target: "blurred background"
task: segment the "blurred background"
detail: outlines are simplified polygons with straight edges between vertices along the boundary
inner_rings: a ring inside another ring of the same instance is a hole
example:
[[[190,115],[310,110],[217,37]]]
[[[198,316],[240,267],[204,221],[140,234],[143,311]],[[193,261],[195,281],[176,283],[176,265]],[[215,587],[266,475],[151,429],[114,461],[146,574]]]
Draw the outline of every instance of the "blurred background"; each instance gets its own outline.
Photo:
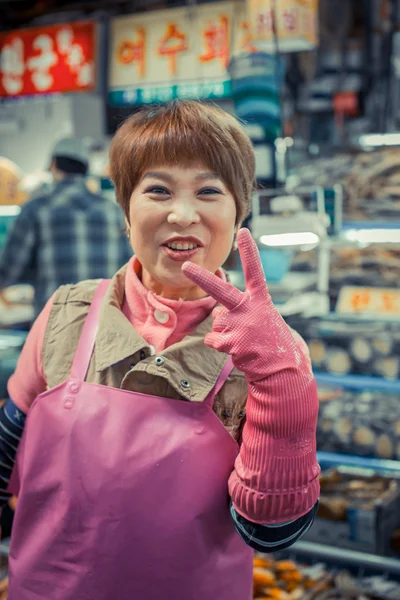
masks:
[[[67,156],[74,161],[85,153],[85,185],[91,194],[108,199],[110,211],[115,209],[114,189],[108,178],[108,145],[121,120],[145,104],[166,102],[175,98],[192,98],[215,103],[242,120],[254,145],[257,161],[257,184],[250,217],[246,222],[256,239],[273,300],[287,320],[307,340],[319,388],[321,406],[318,429],[319,458],[323,469],[321,507],[316,523],[304,541],[294,546],[291,556],[308,566],[285,582],[275,562],[260,562],[260,569],[274,571],[273,585],[282,595],[270,595],[264,578],[256,579],[257,598],[316,598],[328,589],[338,597],[400,599],[400,588],[394,585],[400,577],[400,23],[400,0],[231,0],[216,2],[173,0],[0,0],[0,398],[7,398],[7,384],[34,316],[33,287],[36,269],[46,270],[34,260],[12,280],[1,260],[21,207],[53,189],[55,176],[49,169],[57,142],[68,137],[79,141],[82,148]],[[239,258],[233,253],[226,266],[233,284],[244,286]],[[352,573],[350,581],[336,576],[344,567]],[[321,559],[320,571],[309,565]]]

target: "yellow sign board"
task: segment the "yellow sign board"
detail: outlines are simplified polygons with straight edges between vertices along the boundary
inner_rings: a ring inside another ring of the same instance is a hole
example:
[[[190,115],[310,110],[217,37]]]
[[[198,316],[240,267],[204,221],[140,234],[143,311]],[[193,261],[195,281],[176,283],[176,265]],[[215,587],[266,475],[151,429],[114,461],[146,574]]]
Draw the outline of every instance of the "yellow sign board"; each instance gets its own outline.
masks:
[[[341,289],[336,309],[339,314],[361,314],[367,316],[378,316],[396,318],[400,318],[400,290],[385,288],[377,288],[350,286],[346,286]]]
[[[26,194],[21,190],[22,175],[22,171],[11,161],[4,157],[0,157],[0,205],[11,205],[20,204],[26,200]]]
[[[274,48],[260,47],[259,32],[248,20],[249,15],[257,18],[255,12],[245,3],[236,0],[145,13],[118,17],[111,21],[109,99],[111,104],[142,104],[188,97],[219,98],[231,95],[230,79],[227,69],[230,60],[233,56],[255,52],[261,49],[270,51]],[[279,12],[280,34],[282,38],[281,51],[301,50],[313,46],[316,38],[315,24],[306,25],[305,19],[316,15],[316,0],[297,0],[301,4],[312,2],[315,11],[303,10],[299,13],[293,10],[294,1],[280,0],[276,5],[285,5],[287,9]],[[310,32],[305,46],[303,35],[305,31]]]
[[[175,97],[191,97],[196,94],[195,86],[200,82],[205,86],[205,95],[211,97],[224,97],[224,84],[228,79],[227,68],[232,52],[235,7],[233,2],[221,2],[194,7],[191,12],[187,7],[115,18],[111,25],[111,47],[109,88],[111,94],[117,90],[127,90],[127,100],[131,99],[133,103],[171,100]],[[245,44],[247,39],[245,30],[237,43]]]
[[[317,21],[318,9],[318,0],[265,0],[246,0],[248,20],[253,41],[260,50],[270,51],[274,49],[274,31],[276,31],[280,52],[308,50],[316,46],[318,41]]]

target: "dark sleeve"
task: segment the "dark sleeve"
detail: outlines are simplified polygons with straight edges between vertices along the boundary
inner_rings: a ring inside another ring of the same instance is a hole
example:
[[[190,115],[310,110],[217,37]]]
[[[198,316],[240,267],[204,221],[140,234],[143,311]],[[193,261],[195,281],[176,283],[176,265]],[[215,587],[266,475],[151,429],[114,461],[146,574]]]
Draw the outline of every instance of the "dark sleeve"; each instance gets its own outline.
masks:
[[[15,460],[18,448],[22,435],[26,418],[26,416],[9,398],[4,405],[0,408],[0,506],[4,506],[12,495],[7,492],[8,486]]]
[[[300,539],[310,528],[315,518],[318,508],[319,502],[317,502],[311,510],[304,516],[290,522],[277,525],[261,525],[249,521],[237,513],[231,504],[231,514],[237,531],[245,543],[256,551],[263,553],[269,553],[274,552],[288,548]]]

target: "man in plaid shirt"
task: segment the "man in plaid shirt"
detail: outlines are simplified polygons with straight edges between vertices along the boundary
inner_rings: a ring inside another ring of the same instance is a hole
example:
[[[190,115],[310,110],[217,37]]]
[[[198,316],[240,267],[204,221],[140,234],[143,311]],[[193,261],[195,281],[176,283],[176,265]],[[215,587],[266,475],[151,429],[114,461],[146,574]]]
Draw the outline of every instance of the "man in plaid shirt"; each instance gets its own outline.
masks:
[[[81,142],[73,138],[66,138],[57,143],[52,154],[51,170],[54,177],[54,184],[50,190],[34,197],[23,206],[11,229],[6,245],[0,255],[0,291],[9,286],[24,282],[32,284],[35,290],[35,312],[37,316],[56,289],[62,284],[76,283],[82,280],[112,277],[119,268],[128,261],[133,252],[123,231],[125,226],[122,212],[119,206],[108,199],[90,192],[85,183],[85,178],[88,168],[89,156]]]

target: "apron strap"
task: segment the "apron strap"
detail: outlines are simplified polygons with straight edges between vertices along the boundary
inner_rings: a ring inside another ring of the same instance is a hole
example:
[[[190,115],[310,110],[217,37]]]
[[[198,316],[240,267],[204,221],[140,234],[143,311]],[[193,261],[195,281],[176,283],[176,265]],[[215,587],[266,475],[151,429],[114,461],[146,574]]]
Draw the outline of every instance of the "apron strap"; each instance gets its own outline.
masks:
[[[70,378],[80,381],[84,381],[88,370],[94,347],[98,326],[100,312],[103,299],[109,285],[110,280],[102,280],[99,284],[93,296],[90,308],[85,321],[74,358],[71,370]]]
[[[227,380],[232,371],[234,367],[231,356],[229,357],[219,375],[215,385],[210,392],[206,398],[203,403],[213,407],[215,397],[221,389]]]

